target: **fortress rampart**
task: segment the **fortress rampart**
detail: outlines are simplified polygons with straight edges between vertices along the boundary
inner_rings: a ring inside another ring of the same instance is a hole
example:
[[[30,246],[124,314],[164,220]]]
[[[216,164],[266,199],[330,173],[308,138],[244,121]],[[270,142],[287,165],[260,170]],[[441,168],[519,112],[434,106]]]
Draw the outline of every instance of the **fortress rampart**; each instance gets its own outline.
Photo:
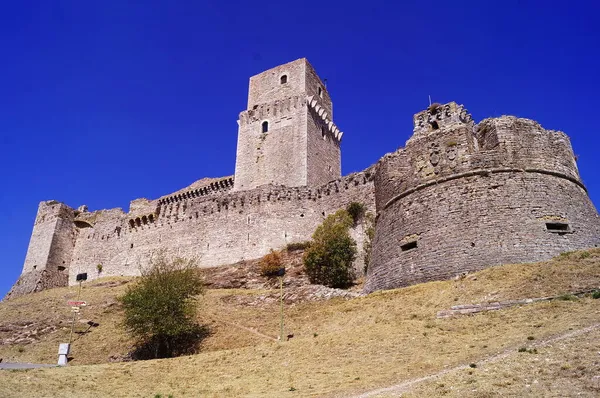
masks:
[[[140,267],[146,266],[154,253],[162,249],[169,255],[196,258],[201,268],[230,264],[242,260],[259,258],[273,249],[282,249],[289,243],[309,240],[313,232],[326,216],[354,201],[365,203],[374,214],[375,207],[372,171],[368,169],[339,179],[318,187],[297,187],[265,186],[253,190],[234,192],[226,188],[233,178],[218,179],[207,186],[186,190],[151,201],[140,199],[133,201],[129,214],[117,209],[89,212],[79,211],[54,201],[41,203],[37,219],[52,223],[50,230],[41,230],[36,222],[22,276],[8,296],[12,297],[46,288],[74,284],[77,273],[88,272],[88,279],[107,276],[140,274]],[[351,231],[361,250],[364,235],[361,224]],[[48,242],[58,238],[53,225],[59,222],[63,225],[60,229],[60,240],[55,240],[53,246],[48,246]],[[49,280],[40,274],[40,268],[46,264],[47,276],[51,270],[56,277]],[[45,285],[36,287],[30,280],[44,280]],[[65,268],[54,269],[56,263],[64,264]],[[59,220],[54,214],[59,211],[62,215]]]
[[[158,250],[170,255],[197,259],[200,267],[212,267],[260,257],[293,242],[307,241],[326,216],[355,202],[366,204],[366,210],[377,214],[372,253],[364,289],[368,292],[442,279],[494,265],[544,260],[561,252],[600,245],[600,220],[580,178],[569,139],[563,132],[546,130],[532,120],[507,116],[485,119],[477,125],[464,107],[453,102],[443,105],[435,104],[414,116],[414,131],[404,148],[383,157],[377,164],[361,172],[341,177],[341,131],[332,120],[333,105],[327,88],[305,58],[267,70],[250,78],[247,109],[239,113],[235,176],[202,179],[185,188],[154,200],[138,199],[131,202],[128,214],[119,209],[88,212],[84,205],[76,210],[54,200],[40,203],[22,274],[7,297],[75,283],[76,274],[86,272],[89,279],[113,275],[138,275]],[[362,269],[363,225],[359,223],[351,232],[359,250],[356,268]]]
[[[543,260],[565,251],[600,245],[600,220],[579,176],[569,139],[564,133],[544,129],[534,121],[507,116],[487,119],[475,125],[463,107],[451,102],[432,111],[415,115],[415,132],[404,148],[381,159],[376,166],[375,188],[377,212],[377,226],[365,291],[393,288],[433,280],[446,279],[462,273],[478,270],[493,265]]]

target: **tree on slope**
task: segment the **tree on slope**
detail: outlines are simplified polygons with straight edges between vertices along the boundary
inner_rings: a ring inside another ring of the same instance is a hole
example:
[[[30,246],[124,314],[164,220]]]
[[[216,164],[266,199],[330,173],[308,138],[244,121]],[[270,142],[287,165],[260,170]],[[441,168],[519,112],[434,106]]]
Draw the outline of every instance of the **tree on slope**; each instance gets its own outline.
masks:
[[[198,303],[197,296],[203,293],[203,282],[197,271],[195,261],[178,258],[170,260],[165,257],[164,253],[161,253],[151,261],[150,266],[142,272],[142,276],[119,299],[123,306],[124,314],[123,327],[136,340],[136,348],[133,358],[142,359],[171,357],[195,352],[198,341],[205,335],[205,330],[195,321]]]
[[[350,286],[354,279],[354,272],[352,264],[357,254],[356,243],[348,231],[354,222],[347,210],[339,210],[335,214],[329,215],[313,234],[313,241],[305,253],[304,258],[305,270],[311,282],[325,285],[330,287],[343,288]]]

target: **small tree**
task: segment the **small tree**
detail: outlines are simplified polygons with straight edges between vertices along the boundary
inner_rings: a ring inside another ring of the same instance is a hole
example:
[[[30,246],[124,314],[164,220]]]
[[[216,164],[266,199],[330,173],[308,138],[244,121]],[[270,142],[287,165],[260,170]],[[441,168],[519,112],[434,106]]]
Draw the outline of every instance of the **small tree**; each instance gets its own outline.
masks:
[[[353,224],[353,219],[346,210],[339,210],[335,214],[329,215],[313,234],[313,242],[304,255],[305,270],[311,282],[333,287],[343,288],[351,285],[354,279],[352,264],[356,256],[356,243],[348,231]]]
[[[359,220],[365,213],[365,205],[362,203],[356,202],[352,202],[347,206],[346,210],[352,218],[355,225],[357,224]]]
[[[142,359],[151,358],[171,357],[194,352],[197,343],[204,333],[203,328],[198,325],[195,320],[197,308],[196,296],[203,293],[203,284],[200,276],[197,271],[195,261],[178,258],[170,261],[161,253],[151,261],[150,267],[144,271],[136,283],[128,288],[125,294],[119,298],[124,310],[123,328],[136,340],[137,346],[134,356]]]

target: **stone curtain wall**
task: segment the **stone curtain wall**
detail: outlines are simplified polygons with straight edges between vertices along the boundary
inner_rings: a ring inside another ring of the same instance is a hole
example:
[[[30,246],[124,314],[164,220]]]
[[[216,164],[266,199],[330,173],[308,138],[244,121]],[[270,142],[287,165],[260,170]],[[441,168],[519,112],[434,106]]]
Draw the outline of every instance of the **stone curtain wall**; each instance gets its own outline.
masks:
[[[372,260],[365,288],[367,292],[398,287],[433,280],[447,279],[461,273],[478,270],[493,265],[544,260],[565,251],[600,245],[600,219],[580,180],[569,140],[565,133],[545,130],[534,121],[512,117],[487,119],[475,127],[463,108],[451,103],[447,125],[440,119],[435,129],[429,122],[420,124],[422,113],[415,116],[415,133],[404,148],[383,158],[376,167],[375,189],[378,215]],[[424,120],[432,119],[429,113]]]
[[[148,214],[145,222],[135,223],[140,214],[125,214],[119,209],[115,209],[81,214],[78,219],[87,219],[90,226],[80,223],[69,270],[69,283],[74,284],[77,273],[87,272],[90,280],[101,276],[124,275],[140,275],[140,267],[146,266],[154,253],[164,249],[168,255],[197,258],[201,268],[230,264],[241,260],[258,258],[268,253],[270,249],[282,249],[289,243],[309,240],[313,232],[326,216],[354,201],[365,203],[370,211],[375,211],[373,180],[373,175],[368,171],[353,174],[320,187],[306,188],[265,187],[249,191],[239,192],[228,191],[193,197],[189,195],[168,203],[163,199],[149,202],[147,209],[155,209],[152,214],[158,215],[151,222]],[[360,226],[352,232],[362,250],[363,232]],[[98,271],[97,265],[102,264],[102,272]]]

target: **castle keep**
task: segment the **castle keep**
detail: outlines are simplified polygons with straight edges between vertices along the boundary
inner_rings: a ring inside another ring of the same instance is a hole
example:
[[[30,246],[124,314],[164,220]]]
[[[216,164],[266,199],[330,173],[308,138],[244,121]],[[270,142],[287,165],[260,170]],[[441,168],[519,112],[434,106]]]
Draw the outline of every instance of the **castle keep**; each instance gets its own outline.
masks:
[[[365,203],[367,210],[377,214],[373,250],[365,287],[367,292],[445,278],[499,264],[544,260],[562,252],[600,245],[600,219],[580,179],[569,138],[562,132],[545,130],[535,121],[506,116],[488,119],[476,124],[463,106],[453,103],[434,105],[414,116],[414,132],[404,148],[383,157],[374,167],[341,178],[340,149],[342,133],[333,121],[332,103],[328,91],[306,59],[299,59],[251,77],[247,110],[240,112],[235,176],[199,180],[183,190],[152,200],[138,199],[131,202],[128,214],[119,209],[89,212],[85,206],[75,209],[53,200],[40,203],[21,277],[6,297],[11,297],[74,283],[77,273],[87,272],[90,279],[114,275],[137,275],[159,249],[171,255],[197,258],[201,267],[212,267],[260,257],[287,244],[307,240],[325,217],[353,202]],[[351,231],[361,249],[365,236],[361,223]]]

